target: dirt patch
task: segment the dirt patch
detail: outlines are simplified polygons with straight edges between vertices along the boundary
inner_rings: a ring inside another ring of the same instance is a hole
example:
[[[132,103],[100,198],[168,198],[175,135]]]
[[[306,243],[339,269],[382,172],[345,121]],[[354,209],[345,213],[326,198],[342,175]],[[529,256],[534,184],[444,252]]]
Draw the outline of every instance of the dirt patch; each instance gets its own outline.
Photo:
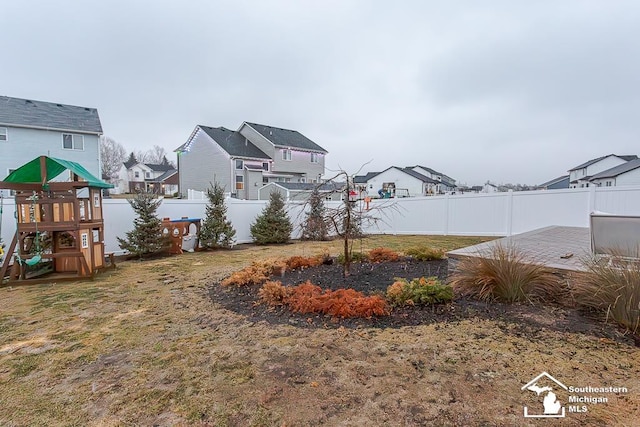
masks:
[[[393,307],[389,316],[374,317],[369,319],[343,319],[322,315],[293,313],[285,307],[270,307],[260,303],[258,293],[260,286],[222,287],[217,282],[210,285],[209,294],[213,301],[228,309],[247,317],[251,321],[266,321],[273,324],[289,324],[303,328],[332,327],[363,328],[387,328],[457,322],[470,319],[490,320],[502,323],[507,331],[518,336],[533,338],[544,330],[585,334],[598,338],[634,345],[633,337],[613,326],[605,324],[573,308],[550,305],[513,304],[491,303],[460,297],[450,303],[430,306]],[[272,277],[286,285],[293,286],[309,280],[314,284],[326,289],[352,288],[366,294],[384,294],[397,277],[409,279],[434,276],[446,282],[447,272],[447,260],[429,261],[422,262],[410,259],[404,259],[397,262],[353,264],[349,277],[343,277],[342,266],[337,263],[285,272],[282,276]]]

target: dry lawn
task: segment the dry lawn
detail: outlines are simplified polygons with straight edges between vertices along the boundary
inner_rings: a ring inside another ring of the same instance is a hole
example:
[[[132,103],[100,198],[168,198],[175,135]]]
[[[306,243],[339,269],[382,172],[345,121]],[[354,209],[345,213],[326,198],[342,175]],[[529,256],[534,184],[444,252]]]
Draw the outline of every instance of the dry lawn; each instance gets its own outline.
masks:
[[[587,335],[543,330],[532,336],[522,333],[518,325],[478,319],[397,329],[314,329],[252,322],[219,306],[208,297],[207,286],[256,259],[339,251],[340,242],[325,242],[188,254],[145,262],[127,261],[93,281],[0,288],[0,426],[62,425],[95,426],[137,425],[294,426],[300,425],[405,426],[422,425],[483,426],[541,425],[550,420],[525,420],[522,415],[525,394],[519,387],[544,370],[569,385],[626,386],[631,390],[627,395],[611,395],[609,404],[591,406],[587,414],[571,414],[553,425],[637,425],[640,418],[640,349]],[[450,249],[480,242],[475,238],[383,236],[363,240],[363,249],[385,246],[397,250],[426,243]]]

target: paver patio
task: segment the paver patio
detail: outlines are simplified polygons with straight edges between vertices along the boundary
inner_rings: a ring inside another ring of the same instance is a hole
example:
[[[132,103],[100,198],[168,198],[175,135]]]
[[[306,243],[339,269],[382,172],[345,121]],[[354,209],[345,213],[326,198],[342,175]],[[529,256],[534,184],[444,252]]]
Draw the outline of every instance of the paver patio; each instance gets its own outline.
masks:
[[[544,228],[483,243],[452,251],[447,253],[450,259],[454,260],[470,256],[481,256],[499,244],[505,247],[513,245],[526,254],[535,262],[557,270],[578,271],[584,270],[581,260],[590,255],[590,228],[558,226],[550,226]]]

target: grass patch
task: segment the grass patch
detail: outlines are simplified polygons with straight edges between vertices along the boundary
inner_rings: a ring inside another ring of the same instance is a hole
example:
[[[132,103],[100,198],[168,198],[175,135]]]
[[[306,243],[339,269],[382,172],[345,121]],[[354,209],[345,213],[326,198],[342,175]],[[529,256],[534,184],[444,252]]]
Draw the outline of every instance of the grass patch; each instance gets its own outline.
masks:
[[[483,300],[497,300],[510,303],[517,302],[552,299],[560,293],[560,280],[547,268],[534,262],[516,247],[510,246],[494,245],[491,250],[474,257],[464,257],[459,263],[449,282],[457,293]]]
[[[24,355],[18,359],[13,362],[12,367],[12,373],[13,377],[18,378],[25,377],[38,368],[40,360],[40,357],[37,355]]]
[[[405,254],[412,257],[417,260],[421,261],[442,260],[445,256],[445,249],[429,246],[420,246],[416,247],[410,248],[405,251]]]

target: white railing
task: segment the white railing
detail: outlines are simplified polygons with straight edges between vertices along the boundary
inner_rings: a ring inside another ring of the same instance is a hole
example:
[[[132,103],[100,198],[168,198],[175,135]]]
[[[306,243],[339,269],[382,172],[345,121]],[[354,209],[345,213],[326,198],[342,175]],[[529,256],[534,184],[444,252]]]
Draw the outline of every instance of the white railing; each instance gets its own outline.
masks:
[[[501,236],[521,233],[552,225],[589,227],[589,213],[596,211],[625,215],[640,215],[640,186],[609,187],[482,194],[451,195],[413,198],[372,200],[370,214],[382,219],[376,224],[366,226],[365,231],[369,233],[440,235],[472,235]],[[116,236],[122,237],[133,227],[134,213],[127,201],[122,199],[105,199],[103,204],[105,223],[105,244],[107,252],[119,252]],[[237,243],[251,242],[249,227],[265,205],[267,201],[250,201],[227,198],[228,216],[237,232]],[[204,216],[206,200],[165,199],[158,210],[158,217],[179,218],[183,217],[200,218]],[[5,199],[2,221],[2,236],[7,246],[15,232],[14,205],[13,199]],[[299,224],[303,217],[301,204],[288,203],[288,212],[295,224]],[[341,202],[327,202],[327,206],[337,206]],[[298,227],[293,237],[298,237]]]

